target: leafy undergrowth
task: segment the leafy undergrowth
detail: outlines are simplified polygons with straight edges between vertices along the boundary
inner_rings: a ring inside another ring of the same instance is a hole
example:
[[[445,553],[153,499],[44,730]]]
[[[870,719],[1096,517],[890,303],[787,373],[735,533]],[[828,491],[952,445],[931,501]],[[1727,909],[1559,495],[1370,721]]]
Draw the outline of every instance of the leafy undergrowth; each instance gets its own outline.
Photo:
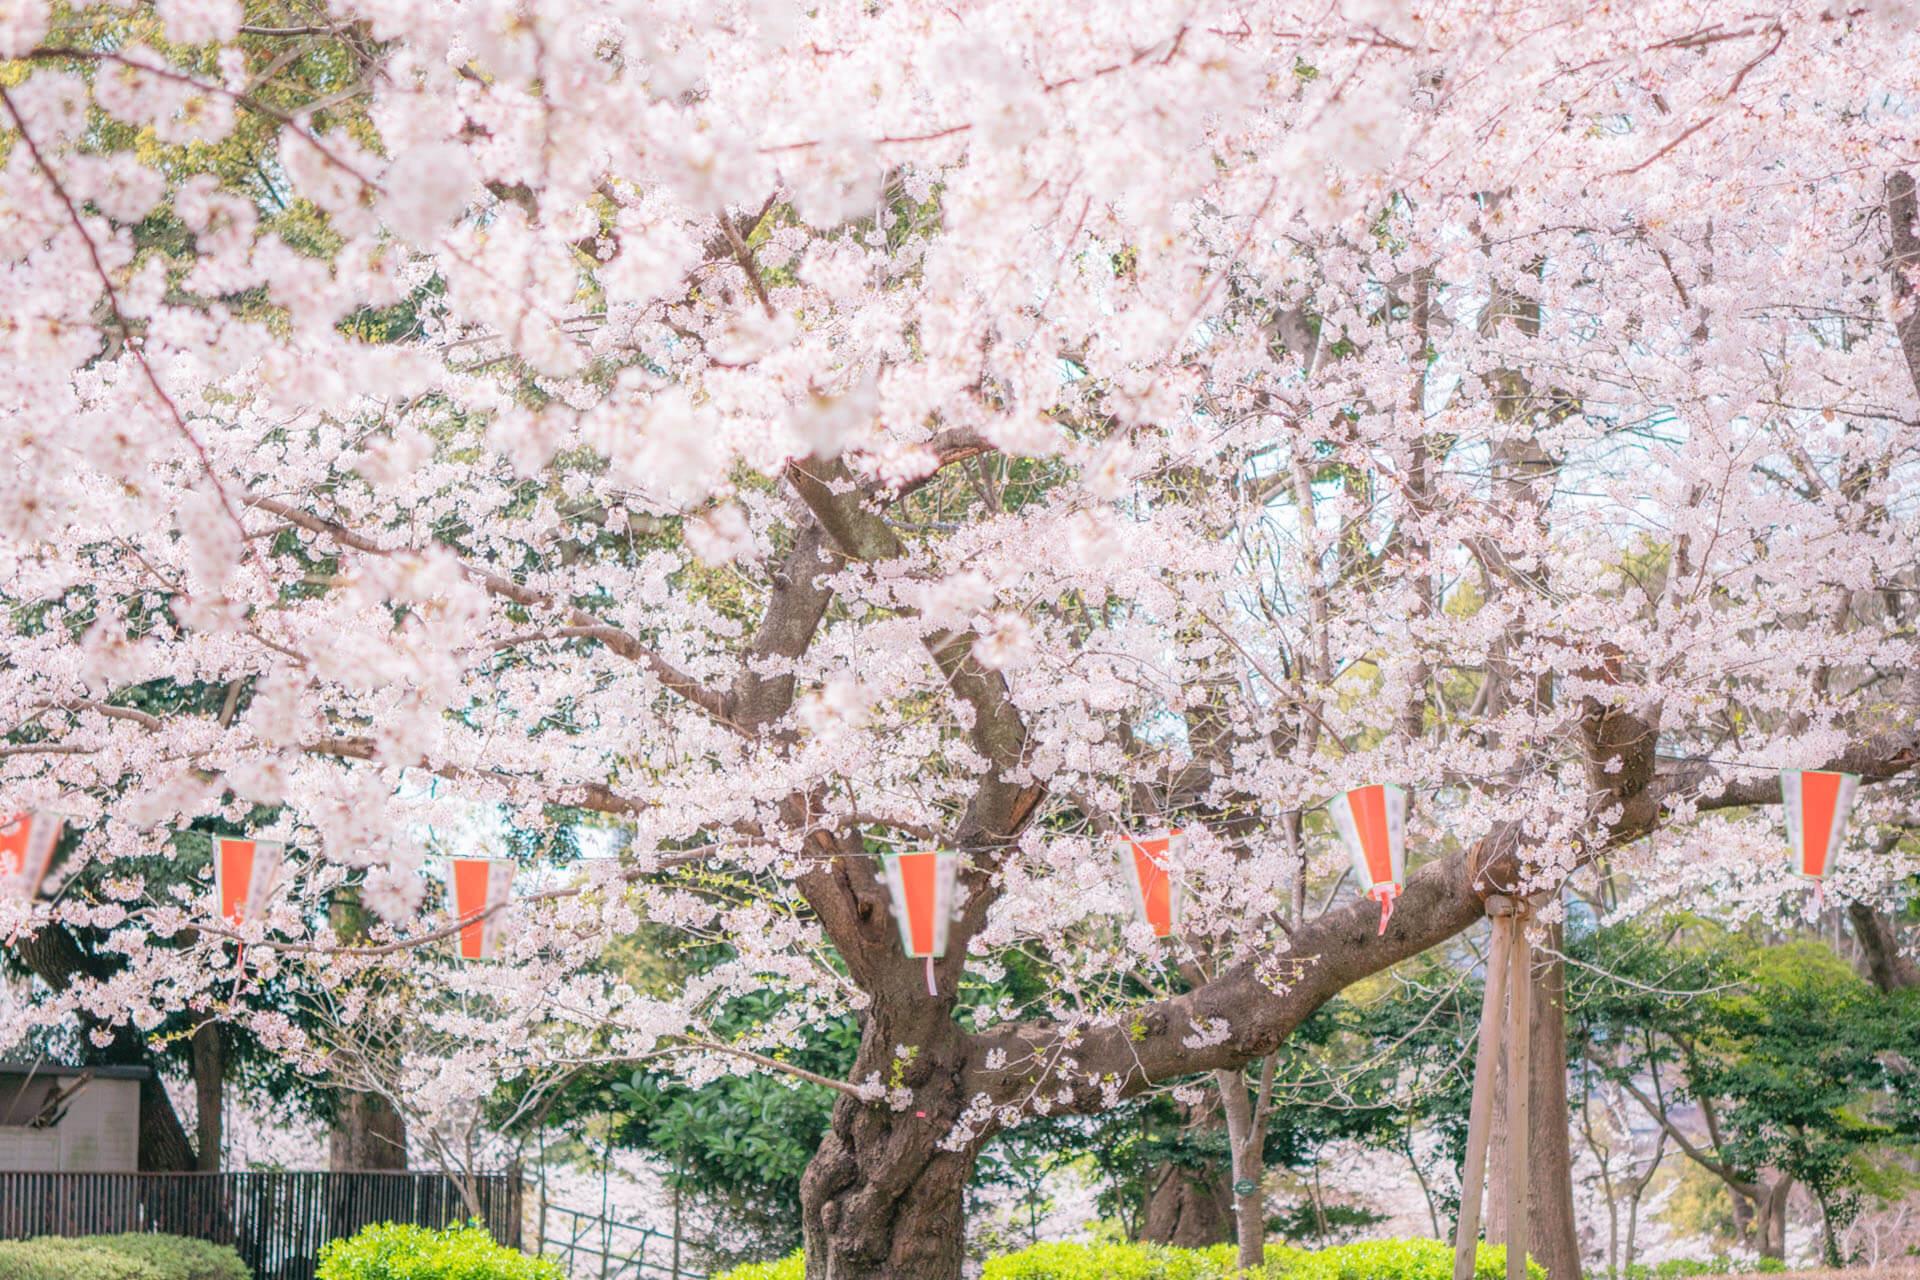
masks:
[[[1311,1251],[1277,1245],[1267,1248],[1265,1266],[1247,1272],[1237,1269],[1232,1245],[1195,1249],[1139,1244],[1046,1243],[987,1260],[981,1280],[1452,1280],[1452,1246],[1435,1240],[1388,1240],[1362,1242]],[[800,1254],[776,1262],[751,1265],[725,1273],[715,1280],[803,1280],[804,1270]],[[1505,1274],[1505,1249],[1482,1245],[1476,1259],[1475,1280],[1502,1280]],[[1536,1264],[1529,1264],[1531,1280],[1545,1280],[1545,1272]]]

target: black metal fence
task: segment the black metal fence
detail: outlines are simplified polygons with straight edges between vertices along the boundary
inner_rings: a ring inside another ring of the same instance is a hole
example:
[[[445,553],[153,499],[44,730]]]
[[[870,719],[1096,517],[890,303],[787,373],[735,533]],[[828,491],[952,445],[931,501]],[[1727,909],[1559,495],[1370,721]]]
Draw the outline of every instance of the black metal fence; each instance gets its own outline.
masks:
[[[532,1214],[537,1240],[536,1252],[559,1263],[571,1280],[706,1280],[706,1273],[693,1266],[682,1241],[670,1233],[544,1202]]]
[[[246,1172],[234,1173],[0,1173],[0,1239],[155,1231],[234,1245],[257,1280],[312,1280],[320,1246],[372,1223],[391,1221],[438,1228],[477,1216],[499,1243],[517,1248],[522,1244],[521,1183],[517,1174],[479,1175],[468,1180],[478,1214],[452,1178],[431,1173]]]

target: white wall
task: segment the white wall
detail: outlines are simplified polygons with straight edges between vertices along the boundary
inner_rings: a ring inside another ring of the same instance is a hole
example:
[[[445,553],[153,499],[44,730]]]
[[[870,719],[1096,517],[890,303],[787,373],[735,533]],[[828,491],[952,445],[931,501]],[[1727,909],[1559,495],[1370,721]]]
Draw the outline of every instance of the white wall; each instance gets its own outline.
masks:
[[[58,1124],[48,1129],[32,1129],[20,1124],[0,1125],[0,1170],[47,1172],[131,1172],[137,1169],[139,1106],[139,1081],[95,1078],[66,1102],[66,1113]],[[14,1119],[26,1118],[24,1105],[11,1111]],[[70,1087],[72,1079],[57,1080],[59,1087]],[[35,1095],[42,1093],[36,1081]]]

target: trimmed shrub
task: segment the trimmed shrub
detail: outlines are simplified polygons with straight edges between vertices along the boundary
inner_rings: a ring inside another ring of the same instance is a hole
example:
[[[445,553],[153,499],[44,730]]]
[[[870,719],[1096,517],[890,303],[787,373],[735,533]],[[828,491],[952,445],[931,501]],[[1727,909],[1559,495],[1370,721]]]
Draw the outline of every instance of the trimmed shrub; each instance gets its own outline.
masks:
[[[1452,1245],[1434,1240],[1365,1241],[1311,1252],[1282,1245],[1268,1245],[1264,1266],[1248,1273],[1238,1270],[1234,1245],[1192,1249],[1146,1244],[1042,1243],[986,1261],[982,1280],[1452,1280]],[[804,1269],[800,1253],[774,1263],[755,1264],[726,1272],[715,1280],[803,1280]],[[1506,1255],[1504,1248],[1481,1245],[1476,1256],[1475,1280],[1504,1280]],[[1537,1263],[1528,1264],[1531,1280],[1545,1280],[1545,1272]]]
[[[1785,1272],[1786,1264],[1779,1259],[1763,1258],[1740,1260],[1724,1254],[1707,1260],[1687,1259],[1671,1259],[1652,1266],[1636,1263],[1625,1270],[1626,1280],[1683,1280],[1688,1277]]]
[[[386,1223],[369,1226],[350,1238],[332,1241],[322,1248],[316,1280],[567,1280],[564,1272],[554,1260],[533,1257],[496,1243],[488,1231],[476,1224],[436,1231],[412,1225]]]
[[[1427,1239],[1356,1242],[1301,1255],[1277,1271],[1269,1263],[1268,1276],[1294,1280],[1451,1280],[1454,1248],[1448,1243]],[[1506,1268],[1506,1248],[1481,1244],[1476,1252],[1475,1280],[1503,1280]],[[1529,1260],[1528,1275],[1535,1280],[1546,1280],[1542,1266]]]
[[[797,1251],[785,1258],[772,1262],[748,1264],[732,1269],[715,1278],[715,1280],[804,1280],[804,1262],[802,1253]]]
[[[44,1237],[28,1241],[0,1242],[0,1280],[250,1280],[249,1272],[232,1248],[183,1237],[146,1233],[68,1238]]]
[[[42,1238],[33,1240],[0,1242],[0,1280],[164,1280],[160,1273],[144,1262],[104,1248],[82,1245],[76,1240]]]
[[[167,1280],[251,1280],[250,1273],[239,1255],[232,1247],[198,1239],[154,1233],[129,1233],[117,1235],[79,1238],[78,1243],[101,1248],[146,1263]]]
[[[1192,1249],[1144,1244],[1116,1243],[1096,1244],[1042,1243],[987,1261],[982,1280],[1199,1280],[1223,1280],[1235,1273],[1236,1250],[1231,1244]]]

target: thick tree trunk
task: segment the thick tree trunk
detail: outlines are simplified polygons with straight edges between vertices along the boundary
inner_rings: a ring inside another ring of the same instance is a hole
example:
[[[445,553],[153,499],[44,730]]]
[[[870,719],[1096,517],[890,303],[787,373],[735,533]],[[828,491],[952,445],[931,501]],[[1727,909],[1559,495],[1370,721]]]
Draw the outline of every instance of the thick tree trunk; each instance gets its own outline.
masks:
[[[409,1167],[405,1118],[383,1095],[343,1088],[336,1091],[333,1122],[329,1137],[329,1168],[336,1172],[399,1171]],[[330,922],[341,941],[357,940],[365,935],[372,917],[353,889],[337,890],[329,905]]]
[[[196,1028],[191,1039],[192,1069],[196,1099],[196,1167],[203,1172],[218,1172],[222,1169],[223,1149],[224,1089],[226,1065],[225,1043],[218,1023],[209,1021]]]
[[[1228,1177],[1218,1170],[1203,1172],[1168,1163],[1160,1169],[1151,1187],[1139,1236],[1142,1241],[1192,1248],[1221,1244],[1231,1238],[1232,1200]]]
[[[907,1092],[904,1107],[889,1099],[869,1102],[844,1094],[836,1101],[830,1129],[802,1178],[801,1195],[807,1280],[960,1280],[964,1255],[964,1194],[987,1130],[985,1120],[957,1152],[942,1147],[966,1107],[959,1080],[966,1053],[962,1033],[950,1016],[950,1002],[911,989],[919,969],[896,966],[885,978],[887,987],[866,1018],[852,1080],[880,1079],[894,1093]]]
[[[336,1172],[398,1171],[408,1168],[407,1138],[404,1118],[387,1099],[377,1094],[342,1089],[335,1097],[333,1123],[329,1137],[329,1168]]]

